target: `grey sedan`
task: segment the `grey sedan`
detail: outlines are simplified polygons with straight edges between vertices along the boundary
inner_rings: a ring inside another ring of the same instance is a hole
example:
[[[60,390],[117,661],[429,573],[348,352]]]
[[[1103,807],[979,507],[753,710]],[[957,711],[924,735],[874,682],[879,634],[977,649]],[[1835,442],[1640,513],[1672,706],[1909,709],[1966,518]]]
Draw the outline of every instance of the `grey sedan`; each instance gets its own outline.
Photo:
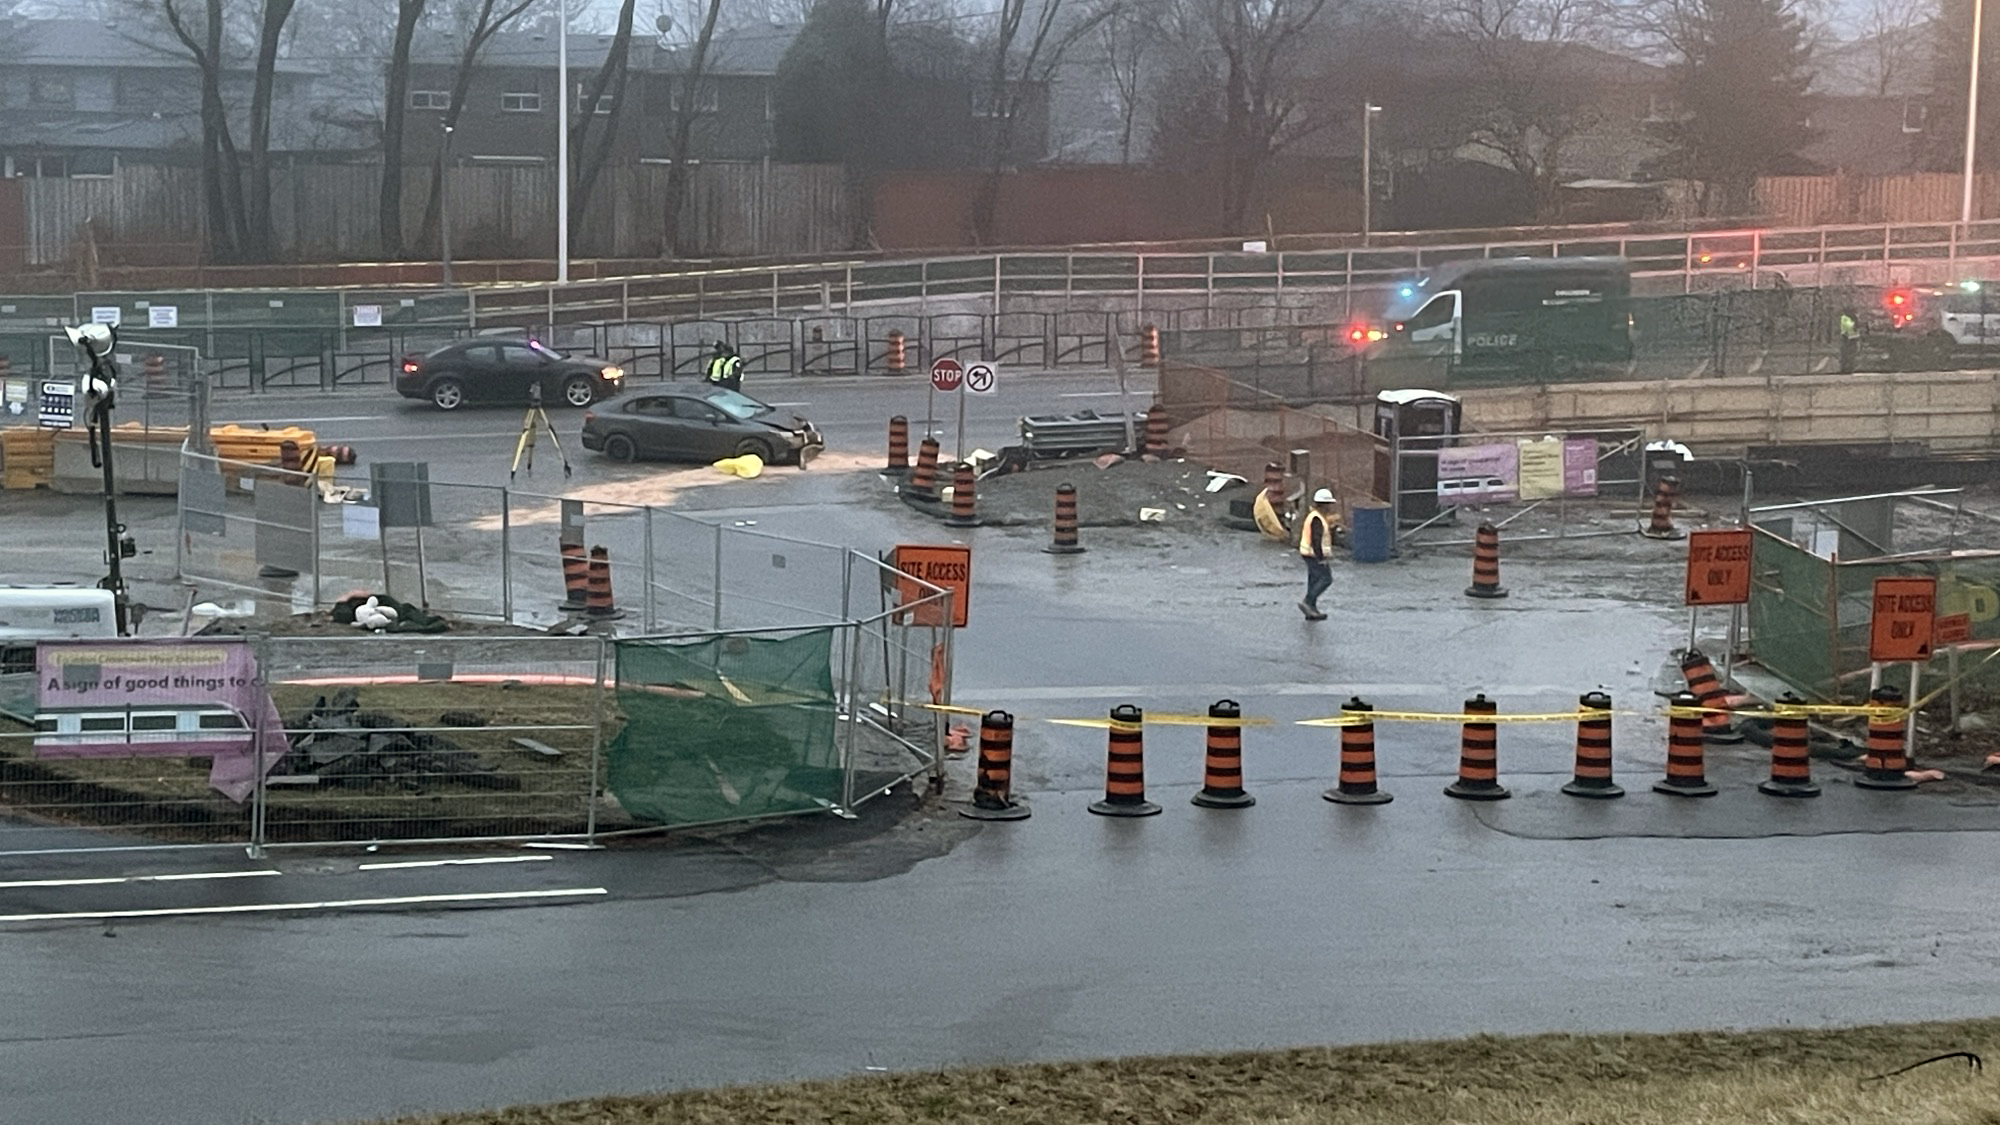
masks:
[[[584,415],[582,445],[616,460],[657,459],[708,462],[753,453],[768,463],[795,462],[803,468],[824,449],[824,439],[811,423],[798,415],[781,416],[776,408],[741,393],[718,387],[684,392],[668,391],[630,394],[598,405]]]

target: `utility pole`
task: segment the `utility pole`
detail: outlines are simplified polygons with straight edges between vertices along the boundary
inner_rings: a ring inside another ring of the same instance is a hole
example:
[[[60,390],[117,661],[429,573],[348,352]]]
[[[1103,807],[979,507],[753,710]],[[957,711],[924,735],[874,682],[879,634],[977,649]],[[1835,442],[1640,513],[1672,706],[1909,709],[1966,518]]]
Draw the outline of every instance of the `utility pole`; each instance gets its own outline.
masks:
[[[1362,181],[1362,208],[1361,233],[1364,246],[1368,244],[1372,231],[1372,122],[1375,115],[1381,112],[1382,107],[1365,101],[1362,114],[1362,146],[1361,159]]]
[[[453,284],[451,245],[450,193],[453,125],[443,124],[443,161],[444,169],[440,202],[441,261],[442,283],[446,288]]]
[[[136,546],[125,534],[126,528],[118,519],[116,502],[117,486],[113,464],[111,413],[115,405],[117,371],[111,355],[116,345],[116,327],[96,323],[65,328],[65,334],[89,366],[79,397],[83,400],[82,414],[94,465],[102,469],[108,573],[99,585],[113,593],[115,622],[118,636],[130,636],[130,604],[122,573],[122,559],[136,555]]]
[[[1961,224],[1970,225],[1974,216],[1976,132],[1977,127],[1983,18],[1983,0],[1974,0],[1970,53],[1966,131],[1963,158]]]
[[[567,284],[570,279],[570,225],[569,221],[570,195],[569,142],[571,94],[568,66],[567,26],[568,22],[567,0],[558,0],[558,173],[557,196],[558,223],[557,228],[557,284]]]

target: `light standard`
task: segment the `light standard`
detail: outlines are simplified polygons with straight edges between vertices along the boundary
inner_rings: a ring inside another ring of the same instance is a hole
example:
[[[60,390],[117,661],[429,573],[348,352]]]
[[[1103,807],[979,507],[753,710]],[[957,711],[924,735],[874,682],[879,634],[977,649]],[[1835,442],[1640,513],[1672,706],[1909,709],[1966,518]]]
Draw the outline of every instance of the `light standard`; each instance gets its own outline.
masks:
[[[1363,243],[1367,245],[1372,229],[1372,121],[1375,115],[1382,111],[1382,107],[1365,101],[1362,116],[1362,149],[1361,153],[1362,189],[1362,205],[1361,232]]]
[[[1974,0],[1970,55],[1967,114],[1962,185],[1961,224],[1970,224],[1973,219],[1975,161],[1983,14],[1983,0]]]
[[[443,123],[443,173],[440,197],[441,281],[447,287],[453,284],[451,245],[450,241],[451,227],[449,204],[451,177],[451,146],[453,125]]]
[[[570,106],[571,94],[568,70],[567,31],[568,14],[567,0],[558,0],[558,162],[557,206],[558,212],[557,245],[557,284],[566,284],[570,281],[569,166],[568,134],[570,126]]]

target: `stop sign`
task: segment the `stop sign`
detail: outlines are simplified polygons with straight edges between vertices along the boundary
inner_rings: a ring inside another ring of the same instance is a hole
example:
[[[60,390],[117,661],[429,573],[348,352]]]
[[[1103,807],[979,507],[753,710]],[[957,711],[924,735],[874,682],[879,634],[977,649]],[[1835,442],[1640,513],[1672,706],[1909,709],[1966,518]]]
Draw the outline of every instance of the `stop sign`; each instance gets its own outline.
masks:
[[[949,358],[941,358],[934,361],[930,371],[931,384],[935,390],[945,392],[958,390],[963,377],[963,369],[959,361]]]

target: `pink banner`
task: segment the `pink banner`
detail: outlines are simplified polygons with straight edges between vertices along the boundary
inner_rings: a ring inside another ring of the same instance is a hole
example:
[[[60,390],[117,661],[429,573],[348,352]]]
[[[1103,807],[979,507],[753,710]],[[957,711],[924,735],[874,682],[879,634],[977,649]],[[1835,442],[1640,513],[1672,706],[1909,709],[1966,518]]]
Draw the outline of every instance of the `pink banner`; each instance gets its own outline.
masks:
[[[1440,504],[1486,504],[1512,501],[1517,495],[1518,473],[1518,448],[1513,442],[1446,448],[1438,450],[1437,493]]]
[[[1599,446],[1596,438],[1568,438],[1563,443],[1563,494],[1572,497],[1591,497],[1597,495]]]
[[[259,677],[253,647],[237,640],[118,641],[114,642],[43,642],[37,645],[38,696],[35,753],[39,758],[212,757],[210,786],[240,804],[255,790],[260,731],[267,774],[289,749],[282,720]]]

